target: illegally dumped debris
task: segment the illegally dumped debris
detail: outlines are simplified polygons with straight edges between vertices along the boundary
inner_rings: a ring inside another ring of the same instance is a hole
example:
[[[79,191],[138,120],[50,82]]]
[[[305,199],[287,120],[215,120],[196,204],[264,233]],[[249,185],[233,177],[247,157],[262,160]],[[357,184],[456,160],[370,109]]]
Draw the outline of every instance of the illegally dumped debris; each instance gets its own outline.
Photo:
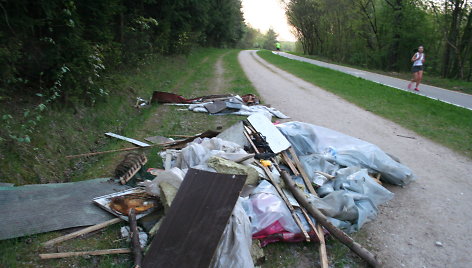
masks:
[[[237,95],[213,95],[195,98],[193,99],[186,99],[183,97],[172,93],[155,91],[152,98],[152,102],[180,105],[188,106],[188,110],[198,112],[209,113],[213,115],[225,115],[227,114],[247,116],[258,113],[266,114],[268,116],[275,116],[284,119],[290,118],[274,108],[259,104],[260,102],[258,97],[253,94],[249,94],[241,96]]]
[[[164,169],[146,168],[146,157],[142,154],[129,154],[117,168],[115,174],[114,190],[89,192],[80,197],[90,206],[92,202],[102,209],[94,212],[89,220],[79,224],[91,226],[43,243],[46,248],[123,221],[129,221],[129,226],[122,227],[123,236],[130,237],[130,248],[40,254],[41,258],[58,258],[74,256],[128,253],[133,253],[135,266],[144,267],[253,267],[265,259],[261,247],[278,242],[317,242],[321,267],[329,267],[324,236],[335,237],[374,267],[380,265],[373,254],[354,241],[347,234],[357,231],[366,223],[375,219],[379,206],[393,198],[393,194],[383,186],[381,182],[404,186],[415,179],[412,171],[372,144],[329,129],[301,122],[290,122],[274,125],[267,113],[256,113],[220,133],[208,131],[178,140],[158,136],[151,139],[158,143],[140,149],[160,146]],[[189,100],[174,94],[156,92],[152,102],[175,102],[188,104],[196,102],[203,108],[219,112],[240,107],[231,102],[236,96],[208,96]],[[0,201],[8,199],[7,206],[29,194],[28,186],[0,188]],[[32,234],[27,230],[13,232],[0,221],[0,239]],[[61,224],[51,229],[44,228],[31,217],[28,228],[44,232],[80,225]],[[63,189],[65,196],[75,190],[81,183],[75,183]],[[255,96],[246,97],[243,102],[259,103]],[[123,140],[136,144],[141,142],[120,135]],[[7,224],[14,225],[16,218],[6,218]],[[134,187],[125,190],[120,182]],[[54,220],[65,215],[52,213]],[[26,217],[22,212],[14,215],[18,218]]]

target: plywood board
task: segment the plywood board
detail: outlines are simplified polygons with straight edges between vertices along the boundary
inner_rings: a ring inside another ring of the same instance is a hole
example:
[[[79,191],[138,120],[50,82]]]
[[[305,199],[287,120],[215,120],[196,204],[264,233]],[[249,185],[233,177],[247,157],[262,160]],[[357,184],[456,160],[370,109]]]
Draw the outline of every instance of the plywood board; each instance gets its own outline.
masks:
[[[154,238],[148,251],[143,261],[143,268],[157,267],[176,268],[208,267],[245,181],[247,176],[216,173],[193,169],[189,169],[171,206],[162,224]]]

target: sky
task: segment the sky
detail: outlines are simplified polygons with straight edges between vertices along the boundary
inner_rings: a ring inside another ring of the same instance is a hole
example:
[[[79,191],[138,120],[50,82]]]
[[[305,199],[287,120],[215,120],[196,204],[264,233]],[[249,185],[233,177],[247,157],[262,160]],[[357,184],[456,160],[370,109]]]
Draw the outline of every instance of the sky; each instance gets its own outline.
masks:
[[[288,25],[283,4],[280,0],[242,0],[242,9],[244,13],[244,16],[246,23],[250,24],[252,27],[261,30],[264,34],[271,26],[278,35],[280,41],[296,41],[296,39],[292,33],[289,25]]]

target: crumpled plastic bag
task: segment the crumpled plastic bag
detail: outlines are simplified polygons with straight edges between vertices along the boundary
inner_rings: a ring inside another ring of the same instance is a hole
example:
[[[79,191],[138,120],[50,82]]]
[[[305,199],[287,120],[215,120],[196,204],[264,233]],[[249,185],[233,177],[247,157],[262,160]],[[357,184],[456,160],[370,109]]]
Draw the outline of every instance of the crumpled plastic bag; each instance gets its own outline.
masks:
[[[164,170],[159,172],[155,178],[151,181],[147,180],[139,184],[144,186],[147,193],[151,195],[161,197],[161,190],[159,186],[163,181],[171,185],[178,190],[185,176],[185,172],[178,168],[174,167],[169,170]]]
[[[278,221],[283,228],[285,230],[292,233],[300,233],[301,231],[293,219],[289,210],[286,205],[277,192],[274,186],[267,181],[263,180],[254,190],[251,196],[245,199],[243,203],[244,208],[251,221],[251,233],[255,234],[263,230]]]
[[[207,160],[213,156],[219,156],[227,158],[230,158],[232,154],[238,156],[247,154],[238,144],[220,139],[220,138],[215,137],[210,139],[205,137],[204,139],[198,138],[196,139],[181,150],[180,155],[174,165],[182,169],[195,168],[215,172],[215,170],[211,168],[206,164]]]

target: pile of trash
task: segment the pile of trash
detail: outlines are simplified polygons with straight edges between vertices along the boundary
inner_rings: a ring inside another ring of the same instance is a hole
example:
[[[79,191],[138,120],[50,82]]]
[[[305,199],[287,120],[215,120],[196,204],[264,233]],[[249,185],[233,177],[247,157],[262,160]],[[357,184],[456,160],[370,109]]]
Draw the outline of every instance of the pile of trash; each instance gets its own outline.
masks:
[[[59,243],[122,221],[128,221],[130,225],[122,228],[121,233],[130,239],[131,247],[127,248],[80,252],[44,253],[39,256],[44,259],[86,255],[133,253],[135,264],[144,267],[254,267],[264,260],[261,248],[270,243],[312,241],[319,243],[322,267],[328,267],[324,236],[331,236],[343,242],[371,265],[378,265],[376,258],[345,234],[357,231],[366,223],[376,218],[378,206],[393,198],[393,194],[381,184],[386,183],[403,186],[415,179],[412,171],[372,144],[329,129],[301,122],[289,122],[275,125],[270,121],[271,112],[255,113],[220,133],[207,132],[176,141],[162,137],[155,139],[163,149],[160,153],[164,169],[148,168],[146,156],[137,153],[129,154],[117,168],[114,180],[101,179],[74,183],[13,187],[0,187],[0,209],[15,206],[15,213],[9,214],[0,224],[0,240],[79,226],[91,226],[73,233],[43,243],[46,249]],[[161,102],[180,102],[209,110],[221,105],[213,98],[211,103],[198,98],[198,104],[174,95],[157,94],[152,98]],[[231,109],[245,97],[231,96],[224,100],[226,109]],[[109,136],[126,140],[142,147],[153,145],[107,132]],[[56,203],[60,199],[62,208],[49,209],[43,205]],[[35,209],[40,210],[41,221],[34,217],[37,213],[27,214]],[[84,212],[79,217],[77,211]]]
[[[253,94],[247,94],[242,96],[229,94],[227,95],[214,95],[199,97],[191,99],[187,99],[173,93],[155,91],[150,102],[164,103],[170,105],[188,106],[188,110],[196,112],[208,113],[214,115],[236,115],[249,116],[258,113],[262,113],[268,116],[275,116],[282,119],[288,119],[289,117],[276,109],[265,105],[261,105],[258,97]]]

